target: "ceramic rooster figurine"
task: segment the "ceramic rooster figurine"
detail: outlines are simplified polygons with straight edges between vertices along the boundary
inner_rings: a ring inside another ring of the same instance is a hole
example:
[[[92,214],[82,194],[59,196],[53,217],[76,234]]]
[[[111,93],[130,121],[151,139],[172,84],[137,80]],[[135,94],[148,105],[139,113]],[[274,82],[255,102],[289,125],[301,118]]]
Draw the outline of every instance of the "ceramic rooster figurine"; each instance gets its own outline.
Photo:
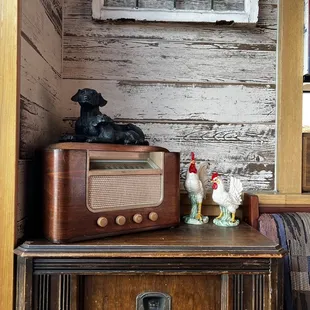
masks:
[[[185,223],[198,225],[202,224],[207,223],[209,219],[208,216],[203,216],[201,213],[202,202],[205,197],[206,193],[207,182],[208,180],[206,171],[208,165],[205,163],[200,165],[198,171],[196,165],[195,156],[193,152],[191,154],[191,161],[188,169],[186,178],[185,183],[185,187],[188,193],[191,203],[191,211],[190,215],[184,216]]]
[[[241,197],[243,189],[242,184],[240,180],[234,177],[230,177],[230,183],[229,192],[225,191],[224,184],[222,178],[216,172],[212,174],[211,182],[213,191],[212,196],[213,201],[219,205],[220,209],[220,213],[218,217],[213,220],[213,223],[219,226],[237,226],[240,221],[235,219],[235,213],[242,201]]]

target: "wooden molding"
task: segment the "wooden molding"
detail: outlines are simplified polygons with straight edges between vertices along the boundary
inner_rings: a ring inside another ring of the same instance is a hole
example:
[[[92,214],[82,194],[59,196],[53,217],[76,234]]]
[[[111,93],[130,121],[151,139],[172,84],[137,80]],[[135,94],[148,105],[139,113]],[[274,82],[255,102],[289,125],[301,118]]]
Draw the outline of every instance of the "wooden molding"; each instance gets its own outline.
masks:
[[[301,194],[289,193],[285,194],[277,193],[255,193],[259,198],[259,204],[262,205],[271,205],[269,204],[276,205],[296,205],[297,208],[301,205],[303,205],[310,204],[310,193],[308,194]]]
[[[279,3],[279,16],[278,27],[279,31],[278,54],[278,78],[277,82],[278,90],[278,111],[277,144],[276,189],[281,193],[301,193],[302,183],[302,170],[301,166],[302,162],[302,101],[303,79],[303,33],[304,5],[303,1],[281,0]]]
[[[8,310],[13,308],[13,289],[14,277],[13,268],[14,258],[13,253],[15,237],[15,203],[16,199],[17,149],[18,108],[19,90],[18,71],[19,63],[18,59],[19,53],[19,0],[2,0],[0,6],[0,18],[1,22],[0,27],[1,36],[0,45],[0,125],[1,132],[0,139],[0,146],[1,150],[0,155],[0,189],[1,193],[0,198],[0,236],[0,305],[0,309],[4,309]]]

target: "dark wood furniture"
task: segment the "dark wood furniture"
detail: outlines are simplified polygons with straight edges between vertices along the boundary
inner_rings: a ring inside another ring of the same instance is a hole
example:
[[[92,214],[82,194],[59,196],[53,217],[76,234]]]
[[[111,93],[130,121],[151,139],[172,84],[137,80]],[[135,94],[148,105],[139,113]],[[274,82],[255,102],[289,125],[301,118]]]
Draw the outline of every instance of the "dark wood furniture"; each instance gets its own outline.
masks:
[[[310,204],[259,204],[259,198],[257,195],[245,193],[243,203],[243,218],[245,222],[256,229],[258,229],[258,220],[260,215],[265,213],[269,214],[270,213],[274,213],[297,212],[310,212]]]
[[[50,146],[44,150],[43,174],[44,178],[44,201],[43,205],[44,235],[47,239],[55,243],[62,243],[86,240],[137,231],[152,230],[160,228],[178,226],[180,218],[179,197],[180,154],[176,152],[169,152],[166,148],[152,146],[130,145],[118,145],[99,143],[59,143]]]
[[[107,238],[102,240],[62,245],[50,243],[46,241],[29,241],[24,243],[15,250],[17,257],[17,309],[91,309],[128,310],[165,309],[181,310],[232,309],[237,310],[250,309],[255,310],[282,309],[282,259],[284,252],[281,248],[245,223],[233,228],[222,228],[209,223],[201,226],[183,225],[179,227],[151,232],[143,232],[127,235]]]

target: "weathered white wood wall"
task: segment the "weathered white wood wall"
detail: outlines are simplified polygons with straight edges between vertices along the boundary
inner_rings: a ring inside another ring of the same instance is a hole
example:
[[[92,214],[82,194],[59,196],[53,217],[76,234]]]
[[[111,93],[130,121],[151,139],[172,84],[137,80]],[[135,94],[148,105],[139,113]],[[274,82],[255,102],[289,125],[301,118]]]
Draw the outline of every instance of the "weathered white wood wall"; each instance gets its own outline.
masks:
[[[78,105],[70,101],[70,97],[80,88],[89,87],[100,91],[108,102],[102,111],[112,117],[121,121],[133,122],[142,128],[151,144],[166,147],[172,151],[180,151],[182,163],[182,178],[184,178],[191,151],[195,152],[199,161],[209,161],[211,170],[215,170],[227,176],[232,174],[240,176],[246,190],[274,190],[276,92],[275,88],[276,66],[276,46],[277,0],[261,0],[258,27],[231,25],[198,24],[134,23],[127,22],[103,23],[94,22],[91,18],[91,0],[65,0],[64,8],[63,69],[63,93],[64,119],[70,129],[79,112]]]
[[[61,111],[61,85],[62,63],[62,0],[22,0],[21,59],[20,128],[20,149],[19,172],[18,197],[18,203],[16,216],[17,220],[17,239],[22,237],[27,217],[34,203],[28,199],[36,193],[31,192],[34,188],[34,183],[32,165],[32,160],[35,150],[40,149],[52,142],[54,142],[63,130],[63,115]]]
[[[20,158],[31,158],[35,149],[43,147],[55,139],[56,135],[61,131],[61,110],[59,110],[61,103],[60,97],[61,93],[62,53],[62,0],[22,0],[22,23],[21,46],[21,121],[20,154]]]

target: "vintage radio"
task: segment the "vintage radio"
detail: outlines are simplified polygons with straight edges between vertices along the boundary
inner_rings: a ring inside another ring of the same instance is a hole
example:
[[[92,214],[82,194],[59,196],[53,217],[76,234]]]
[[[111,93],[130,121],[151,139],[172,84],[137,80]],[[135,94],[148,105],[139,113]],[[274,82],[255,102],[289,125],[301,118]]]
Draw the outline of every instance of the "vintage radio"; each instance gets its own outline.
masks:
[[[55,243],[62,243],[97,238],[106,236],[175,226],[179,224],[180,217],[179,198],[179,173],[180,167],[179,153],[170,152],[166,149],[152,146],[136,146],[86,143],[57,143],[44,150],[43,160],[44,180],[44,233],[46,238]]]

